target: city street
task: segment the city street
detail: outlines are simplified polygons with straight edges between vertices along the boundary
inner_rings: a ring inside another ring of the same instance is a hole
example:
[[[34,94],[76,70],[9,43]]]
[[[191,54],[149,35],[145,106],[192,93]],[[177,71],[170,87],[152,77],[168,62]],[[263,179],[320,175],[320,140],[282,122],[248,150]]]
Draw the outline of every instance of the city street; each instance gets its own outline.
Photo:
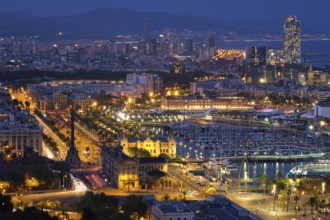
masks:
[[[306,210],[306,216],[303,216],[304,210],[299,211],[297,214],[293,208],[294,206],[294,201],[290,202],[289,208],[288,212],[282,210],[278,200],[275,201],[275,211],[274,208],[274,196],[267,194],[247,192],[246,194],[244,193],[233,191],[229,191],[225,196],[234,202],[266,220],[280,220],[305,219],[311,220],[316,218],[317,211],[314,212],[314,215],[311,214],[309,205],[307,205]]]

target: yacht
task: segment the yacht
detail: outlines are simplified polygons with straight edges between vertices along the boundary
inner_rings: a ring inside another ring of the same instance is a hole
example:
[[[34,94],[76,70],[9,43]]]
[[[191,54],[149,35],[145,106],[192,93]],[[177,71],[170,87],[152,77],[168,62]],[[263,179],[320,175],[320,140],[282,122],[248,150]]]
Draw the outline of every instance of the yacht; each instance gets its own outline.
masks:
[[[320,158],[317,162],[304,165],[299,165],[293,168],[287,173],[287,177],[319,177],[330,178],[330,153],[326,153],[323,157]]]

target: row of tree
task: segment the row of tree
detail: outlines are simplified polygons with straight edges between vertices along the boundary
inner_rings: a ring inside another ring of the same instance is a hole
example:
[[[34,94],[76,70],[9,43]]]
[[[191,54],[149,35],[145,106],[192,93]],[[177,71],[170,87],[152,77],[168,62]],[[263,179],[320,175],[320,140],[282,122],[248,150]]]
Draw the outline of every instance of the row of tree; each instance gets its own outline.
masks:
[[[57,143],[50,137],[44,133],[42,135],[43,140],[47,146],[51,148],[52,152],[59,152],[59,148],[57,147]]]
[[[36,109],[34,112],[52,131],[57,135],[59,139],[65,143],[69,144],[70,142],[70,138],[66,136],[60,132],[60,129],[53,120],[49,119],[44,117],[40,111]]]
[[[119,201],[116,197],[107,196],[103,193],[94,193],[89,191],[85,193],[85,194],[77,205],[78,211],[82,213],[82,220],[122,220],[139,219],[142,217],[146,217],[147,213],[147,204],[143,202],[143,197],[134,195],[127,196],[122,204],[120,205]]]
[[[7,195],[4,195],[0,193],[0,205],[1,203],[0,210],[0,219],[13,220],[18,220],[16,219],[23,220],[32,220],[30,219],[37,220],[56,220],[59,218],[55,217],[51,217],[47,212],[40,210],[35,207],[27,207],[23,209],[24,210],[19,209],[14,212],[13,211],[14,206],[11,200],[12,200],[11,196]]]
[[[275,197],[278,199],[280,207],[282,208],[282,211],[288,211],[290,202],[292,199],[294,202],[296,212],[301,208],[300,202],[304,200],[304,208],[308,202],[311,208],[311,213],[320,208],[330,207],[330,198],[325,198],[330,189],[329,185],[330,183],[330,179],[326,179],[322,182],[313,180],[305,179],[297,179],[293,180],[284,176],[280,174],[275,178],[268,178],[264,175],[260,175],[261,188],[264,193],[268,192],[274,194],[275,192]],[[324,188],[323,190],[322,184],[324,184]]]

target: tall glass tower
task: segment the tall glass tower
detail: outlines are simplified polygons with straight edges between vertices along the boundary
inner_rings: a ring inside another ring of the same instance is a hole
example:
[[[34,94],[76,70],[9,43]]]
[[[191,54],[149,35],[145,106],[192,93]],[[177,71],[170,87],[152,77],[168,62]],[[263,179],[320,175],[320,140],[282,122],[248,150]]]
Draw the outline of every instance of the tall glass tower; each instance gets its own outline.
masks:
[[[284,47],[285,59],[286,63],[291,64],[300,64],[301,62],[301,33],[300,23],[295,16],[287,16],[284,25]]]

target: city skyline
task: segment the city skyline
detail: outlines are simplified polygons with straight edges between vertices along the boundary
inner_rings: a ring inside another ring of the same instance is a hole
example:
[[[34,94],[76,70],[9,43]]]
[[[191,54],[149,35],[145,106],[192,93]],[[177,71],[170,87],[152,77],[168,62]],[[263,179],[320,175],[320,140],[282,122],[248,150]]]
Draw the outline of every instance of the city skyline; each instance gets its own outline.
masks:
[[[243,220],[329,219],[330,209],[330,29],[329,0],[319,0],[315,3],[292,0],[265,1],[261,0],[121,0],[58,0],[54,1],[28,0],[2,0],[0,17],[0,219],[67,220],[144,220],[185,220],[210,219]]]

